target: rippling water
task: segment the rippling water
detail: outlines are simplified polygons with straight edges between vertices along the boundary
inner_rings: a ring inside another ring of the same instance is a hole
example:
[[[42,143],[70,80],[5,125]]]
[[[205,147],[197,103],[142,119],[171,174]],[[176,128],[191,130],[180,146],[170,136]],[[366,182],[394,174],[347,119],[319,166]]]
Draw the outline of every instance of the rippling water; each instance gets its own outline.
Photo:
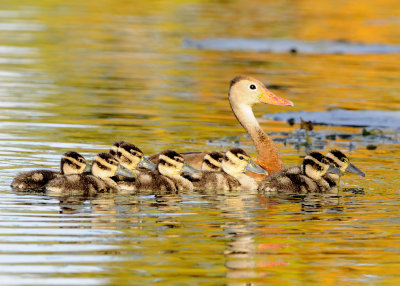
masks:
[[[294,198],[274,198],[254,193],[210,194],[184,193],[173,196],[101,196],[91,199],[76,197],[51,197],[38,193],[13,193],[9,186],[12,179],[18,172],[39,168],[58,169],[61,154],[69,150],[78,151],[89,159],[118,140],[128,140],[138,145],[148,155],[170,147],[180,151],[211,149],[224,150],[233,145],[241,146],[254,155],[255,149],[231,113],[226,94],[230,79],[239,74],[249,74],[261,79],[276,93],[295,102],[294,108],[258,106],[254,109],[262,125],[277,141],[287,165],[299,164],[304,153],[304,133],[298,131],[299,125],[290,126],[285,121],[269,121],[263,114],[304,111],[323,112],[338,108],[357,111],[399,111],[400,54],[328,55],[277,54],[257,52],[200,50],[182,45],[185,39],[228,38],[288,38],[301,41],[341,40],[355,42],[400,45],[399,4],[395,0],[351,2],[324,1],[315,6],[314,1],[221,1],[146,1],[131,3],[127,1],[18,1],[4,0],[0,7],[0,171],[0,277],[2,285],[39,285],[218,284],[243,285],[249,284],[310,285],[398,284],[400,224],[398,166],[400,151],[398,124],[394,123],[370,135],[362,136],[362,129],[355,127],[316,126],[311,136],[315,149],[340,148],[349,154],[353,162],[367,174],[366,178],[346,176],[347,190],[342,190],[339,196],[325,195]]]

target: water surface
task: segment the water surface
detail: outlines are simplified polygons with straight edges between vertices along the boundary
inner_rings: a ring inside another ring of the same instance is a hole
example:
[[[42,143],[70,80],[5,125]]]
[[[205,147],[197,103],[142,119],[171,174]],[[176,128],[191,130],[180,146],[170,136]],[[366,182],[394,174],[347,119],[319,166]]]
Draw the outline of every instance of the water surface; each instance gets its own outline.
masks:
[[[99,151],[107,150],[115,140],[126,140],[135,143],[148,155],[170,147],[180,151],[212,149],[223,150],[238,145],[255,156],[255,149],[231,112],[227,99],[228,82],[238,74],[252,75],[266,83],[276,94],[295,102],[295,107],[256,106],[254,110],[262,125],[276,141],[287,165],[300,164],[305,148],[305,132],[283,120],[271,120],[271,114],[291,111],[290,117],[297,117],[299,112],[326,112],[333,109],[363,111],[397,112],[399,108],[400,54],[275,54],[266,52],[201,50],[183,45],[184,39],[229,38],[285,38],[302,41],[338,40],[368,44],[400,45],[399,4],[395,0],[351,2],[326,1],[317,5],[312,1],[252,1],[149,1],[60,1],[4,0],[0,6],[0,171],[0,278],[3,285],[50,285],[221,284],[241,285],[250,284],[301,285],[340,284],[395,285],[399,283],[399,245],[400,229],[398,163],[400,149],[397,123],[377,135],[362,136],[362,127],[317,125],[309,135],[314,149],[339,148],[348,153],[352,161],[367,174],[366,178],[347,176],[345,180],[348,190],[332,196],[323,195],[294,198],[276,198],[254,193],[209,194],[185,193],[175,195],[99,196],[95,198],[66,197],[13,193],[9,186],[13,177],[19,172],[36,168],[58,169],[61,154],[69,150],[79,151],[89,160]]]

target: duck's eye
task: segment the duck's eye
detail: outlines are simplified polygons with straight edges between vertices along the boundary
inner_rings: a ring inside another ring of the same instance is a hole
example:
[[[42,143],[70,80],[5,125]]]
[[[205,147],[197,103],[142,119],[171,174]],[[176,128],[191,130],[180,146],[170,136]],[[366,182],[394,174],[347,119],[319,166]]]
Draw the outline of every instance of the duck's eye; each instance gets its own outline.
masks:
[[[255,90],[257,88],[255,84],[250,84],[249,88],[252,90]]]
[[[222,158],[220,158],[219,157],[218,162],[222,162]]]
[[[138,155],[137,154],[137,152],[133,151],[130,153],[134,156]]]
[[[240,155],[237,157],[241,160],[244,160],[244,157]]]

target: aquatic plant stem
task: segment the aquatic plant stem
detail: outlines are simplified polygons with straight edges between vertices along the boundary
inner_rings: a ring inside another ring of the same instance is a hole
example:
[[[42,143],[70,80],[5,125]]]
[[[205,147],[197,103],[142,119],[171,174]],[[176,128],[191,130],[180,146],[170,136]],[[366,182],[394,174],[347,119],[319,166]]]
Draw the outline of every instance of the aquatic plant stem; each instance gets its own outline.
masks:
[[[337,187],[337,194],[339,197],[340,190],[340,186],[341,176],[343,175],[339,175],[339,177]]]

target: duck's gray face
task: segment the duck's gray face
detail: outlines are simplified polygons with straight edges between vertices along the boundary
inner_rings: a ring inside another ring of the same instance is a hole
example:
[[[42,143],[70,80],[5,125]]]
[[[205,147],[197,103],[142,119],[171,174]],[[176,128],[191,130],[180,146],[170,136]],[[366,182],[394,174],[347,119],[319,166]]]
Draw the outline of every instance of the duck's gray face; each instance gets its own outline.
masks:
[[[245,170],[249,163],[250,159],[250,158],[245,151],[239,148],[234,148],[225,153],[225,157],[222,163],[222,169],[227,173],[231,175],[237,175],[245,172]]]
[[[167,176],[176,176],[181,174],[182,169],[184,165],[184,158],[178,153],[174,151],[168,150],[160,154],[159,158],[158,169],[161,174]]]
[[[222,163],[224,155],[222,153],[218,152],[209,152],[211,153],[205,155],[203,159],[202,166],[202,171],[221,171],[222,169]]]
[[[131,171],[136,169],[143,158],[143,154],[141,150],[134,145],[129,143],[125,143],[120,145],[118,149],[117,157],[120,164],[124,167]]]
[[[119,164],[118,162],[111,154],[107,153],[98,153],[100,154],[96,155],[93,161],[92,170],[92,174],[100,178],[108,178],[114,176],[116,172],[118,169]]]
[[[87,165],[86,162],[85,158],[78,153],[73,151],[69,151],[64,154],[61,160],[61,170],[62,174],[66,175],[75,174],[79,174],[83,173]]]
[[[253,78],[246,76],[238,76],[232,80],[229,92],[229,97],[236,102],[239,102],[251,106],[257,103],[263,103],[275,105],[288,105],[293,106],[293,103],[290,101],[279,97],[274,94],[270,91],[259,81]]]

